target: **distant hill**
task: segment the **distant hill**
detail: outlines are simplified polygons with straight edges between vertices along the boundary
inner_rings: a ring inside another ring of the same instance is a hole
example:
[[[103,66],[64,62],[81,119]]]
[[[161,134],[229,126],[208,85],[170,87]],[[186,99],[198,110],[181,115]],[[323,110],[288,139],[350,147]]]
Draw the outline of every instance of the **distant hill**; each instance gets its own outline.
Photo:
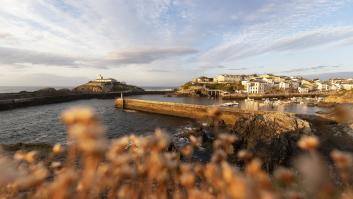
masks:
[[[349,78],[353,78],[353,72],[337,72],[335,73],[326,73],[314,74],[306,75],[302,75],[302,77],[309,79],[313,79],[318,78],[322,80],[328,80],[334,78],[345,78],[345,79]]]

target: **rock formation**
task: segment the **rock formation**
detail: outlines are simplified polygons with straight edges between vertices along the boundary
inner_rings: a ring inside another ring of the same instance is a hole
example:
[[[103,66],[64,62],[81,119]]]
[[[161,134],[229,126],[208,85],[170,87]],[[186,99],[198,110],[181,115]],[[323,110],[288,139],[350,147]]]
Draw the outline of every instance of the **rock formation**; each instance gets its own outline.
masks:
[[[81,85],[75,88],[74,87],[74,91],[88,93],[101,93],[114,92],[127,91],[136,92],[140,92],[144,91],[143,89],[136,86],[126,84],[119,82],[106,83],[102,82],[88,82],[88,83]]]
[[[272,113],[266,113],[262,115],[245,115],[237,120],[233,128],[234,131],[240,140],[242,147],[254,153],[257,157],[261,158],[268,170],[272,170],[275,165],[289,163],[290,157],[298,151],[296,144],[297,140],[304,134],[311,134],[311,130],[310,125],[307,121],[300,119],[294,115],[285,113],[274,112]]]

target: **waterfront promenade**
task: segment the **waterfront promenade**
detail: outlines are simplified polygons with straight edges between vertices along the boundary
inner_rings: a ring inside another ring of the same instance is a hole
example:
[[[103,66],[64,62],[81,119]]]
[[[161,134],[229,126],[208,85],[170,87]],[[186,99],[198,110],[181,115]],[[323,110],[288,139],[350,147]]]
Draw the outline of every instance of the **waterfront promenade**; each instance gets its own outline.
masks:
[[[295,97],[325,97],[329,95],[326,93],[318,92],[314,92],[312,93],[283,93],[265,94],[249,94],[251,95],[243,94],[238,94],[230,95],[232,94],[220,96],[223,99],[244,99],[248,98],[253,99],[272,98],[285,99]]]

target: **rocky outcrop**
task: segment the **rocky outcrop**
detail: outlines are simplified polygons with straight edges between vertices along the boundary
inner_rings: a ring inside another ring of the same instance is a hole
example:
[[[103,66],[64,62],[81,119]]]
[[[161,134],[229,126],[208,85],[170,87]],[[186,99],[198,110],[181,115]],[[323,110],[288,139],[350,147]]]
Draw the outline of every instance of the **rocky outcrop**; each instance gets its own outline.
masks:
[[[267,113],[260,115],[244,115],[244,117],[238,119],[233,128],[234,131],[240,139],[242,147],[253,152],[255,155],[263,160],[265,165],[268,170],[272,170],[275,165],[282,164],[287,164],[294,153],[295,154],[298,150],[296,144],[297,140],[304,134],[311,134],[311,130],[310,125],[307,121],[300,119],[294,115],[285,113],[273,112],[275,113]]]
[[[88,93],[98,93],[117,92],[125,91],[136,92],[141,92],[145,91],[143,89],[136,86],[126,84],[118,82],[110,83],[104,83],[92,82],[88,82],[88,83],[81,85],[75,88],[74,87],[74,91]]]
[[[343,90],[326,97],[324,100],[327,103],[353,103],[353,90],[348,91],[344,90]]]

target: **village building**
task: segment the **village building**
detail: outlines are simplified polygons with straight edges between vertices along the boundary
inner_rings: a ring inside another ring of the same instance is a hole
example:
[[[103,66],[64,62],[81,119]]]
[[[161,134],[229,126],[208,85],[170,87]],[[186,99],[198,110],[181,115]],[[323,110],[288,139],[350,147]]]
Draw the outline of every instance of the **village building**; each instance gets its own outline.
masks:
[[[331,84],[330,89],[330,90],[335,91],[337,91],[342,89],[342,85],[338,83],[333,83],[335,84]]]
[[[290,83],[285,81],[283,81],[279,83],[279,88],[281,89],[285,89],[285,90],[290,88]]]
[[[209,83],[213,82],[213,78],[205,77],[206,76],[202,76],[194,79],[193,80],[192,82],[197,83]]]
[[[214,82],[221,83],[229,83],[238,82],[244,79],[243,78],[241,75],[235,75],[225,74],[221,74],[223,75],[219,75],[214,78]]]
[[[330,89],[328,88],[330,88],[328,84],[320,82],[317,82],[315,83],[317,87],[317,90],[322,91],[326,91]]]
[[[299,88],[298,86],[298,92],[303,94],[308,93],[309,93],[309,88],[304,86],[300,86]]]
[[[345,83],[341,85],[342,89],[347,90],[352,90],[353,88],[353,83]]]
[[[290,83],[290,87],[295,90],[297,90],[299,88],[300,84],[300,82],[295,80],[292,80]]]
[[[265,91],[267,87],[267,83],[262,81],[251,81],[246,84],[246,92],[250,94],[261,94],[265,93]]]

